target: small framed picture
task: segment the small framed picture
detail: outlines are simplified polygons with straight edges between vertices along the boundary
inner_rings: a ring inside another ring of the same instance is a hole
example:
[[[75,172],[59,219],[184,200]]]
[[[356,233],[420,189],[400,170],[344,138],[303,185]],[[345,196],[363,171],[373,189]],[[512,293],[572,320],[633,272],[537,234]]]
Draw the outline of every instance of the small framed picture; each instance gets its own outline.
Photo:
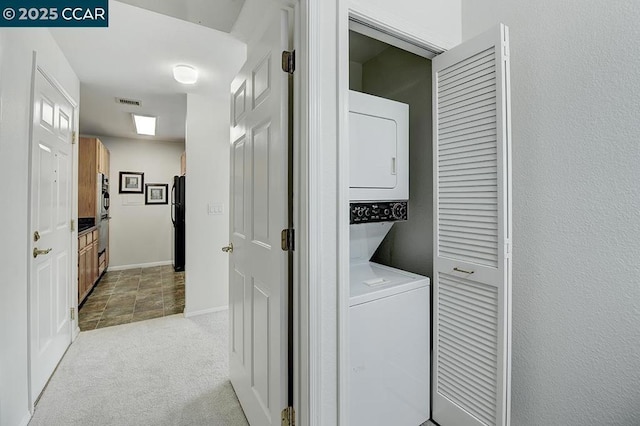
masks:
[[[119,174],[120,178],[119,185],[119,193],[142,194],[144,193],[144,172],[122,172],[122,170]]]
[[[150,184],[145,184],[145,204],[168,204],[168,199],[167,195],[168,191],[168,184],[163,184],[154,183]]]

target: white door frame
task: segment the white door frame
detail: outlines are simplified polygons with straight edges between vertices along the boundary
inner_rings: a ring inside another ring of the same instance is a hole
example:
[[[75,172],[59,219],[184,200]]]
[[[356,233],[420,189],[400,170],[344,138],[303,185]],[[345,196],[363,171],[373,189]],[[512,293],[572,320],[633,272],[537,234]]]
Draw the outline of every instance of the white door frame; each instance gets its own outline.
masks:
[[[43,66],[38,65],[37,52],[34,51],[32,57],[32,66],[29,123],[29,147],[28,188],[28,223],[26,239],[30,242],[28,246],[31,247],[31,231],[33,228],[31,210],[32,212],[32,188],[33,132],[35,89],[35,82],[39,71],[51,85],[62,94],[65,99],[70,103],[73,109],[73,125],[74,139],[72,143],[72,173],[71,182],[72,200],[69,215],[69,220],[73,220],[77,225],[78,153],[77,143],[75,139],[78,131],[78,103],[60,83]],[[69,233],[71,256],[69,257],[71,274],[70,275],[71,280],[69,284],[70,306],[74,309],[76,314],[70,323],[71,331],[71,341],[75,340],[79,332],[78,326],[77,303],[77,265],[77,244],[77,233],[75,229]],[[27,308],[27,343],[28,363],[28,379],[29,411],[33,415],[35,402],[32,391],[31,338],[32,329],[31,314],[31,299],[29,296]],[[31,266],[27,270],[27,294],[31,294]],[[31,253],[27,251],[26,255],[29,266],[31,263]]]
[[[427,50],[440,53],[446,50],[437,40],[429,40],[408,32],[386,17],[374,16],[374,11],[355,6],[351,0],[338,0],[338,45],[337,52],[338,74],[337,96],[338,124],[338,228],[337,233],[338,245],[338,308],[337,340],[338,358],[338,425],[349,425],[349,386],[348,382],[349,354],[348,350],[349,332],[348,322],[349,296],[349,213],[347,207],[349,203],[349,193],[348,102],[349,78],[349,19],[354,18],[392,37]]]

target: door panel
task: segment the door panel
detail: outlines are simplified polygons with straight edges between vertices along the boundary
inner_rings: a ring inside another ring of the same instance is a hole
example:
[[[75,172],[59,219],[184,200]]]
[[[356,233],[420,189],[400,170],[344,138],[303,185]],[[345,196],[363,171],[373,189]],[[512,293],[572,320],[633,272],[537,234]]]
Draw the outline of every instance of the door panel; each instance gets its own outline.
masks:
[[[32,145],[31,214],[31,237],[37,231],[40,237],[31,239],[31,250],[50,250],[31,258],[30,304],[31,350],[30,362],[32,399],[36,400],[71,341],[71,327],[70,314],[72,285],[71,280],[71,243],[72,233],[70,229],[71,212],[72,169],[71,165],[72,151],[71,147],[73,107],[69,102],[38,70],[35,77],[34,96],[34,112]],[[87,277],[80,259],[80,283]]]
[[[69,286],[71,279],[69,274],[70,272],[68,265],[70,264],[69,253],[64,252],[57,256],[56,260],[57,264],[55,269],[57,272],[55,283],[55,292],[57,299],[55,302],[56,314],[56,325],[55,334],[64,332],[63,328],[68,327],[69,311],[66,307],[69,303],[70,299],[70,291]]]
[[[500,26],[433,59],[434,127],[434,199],[435,209],[434,310],[433,419],[441,425],[504,426],[509,425],[510,377],[510,287],[511,283],[510,248],[511,241],[510,198],[509,69],[507,27]]]
[[[253,241],[264,244],[267,249],[271,248],[269,241],[269,197],[270,193],[269,180],[270,124],[265,124],[253,129],[252,134],[253,139],[252,144],[253,180],[252,184],[253,188],[252,218],[253,224]]]
[[[248,45],[248,59],[231,86],[231,104],[230,207],[230,242],[234,245],[230,256],[230,305],[232,310],[230,325],[230,378],[249,422],[254,426],[280,424],[280,413],[288,405],[287,392],[287,348],[288,342],[287,305],[287,252],[280,250],[280,231],[288,227],[288,112],[289,104],[288,85],[289,75],[280,69],[282,51],[290,49],[289,31],[290,11],[280,8],[264,19],[269,23],[263,35]]]
[[[233,230],[236,235],[244,237],[245,233],[245,201],[244,197],[245,191],[245,172],[244,165],[246,161],[245,154],[245,148],[244,137],[234,143],[232,151],[232,160],[233,164],[232,168],[234,172],[232,179],[232,191],[234,195],[233,216],[232,220],[233,224]]]

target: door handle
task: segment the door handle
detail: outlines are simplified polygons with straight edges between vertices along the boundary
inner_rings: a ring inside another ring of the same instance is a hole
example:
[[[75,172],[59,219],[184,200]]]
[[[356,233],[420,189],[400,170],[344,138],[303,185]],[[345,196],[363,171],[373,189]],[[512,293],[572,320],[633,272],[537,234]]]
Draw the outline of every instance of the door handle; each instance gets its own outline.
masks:
[[[47,250],[43,250],[36,248],[34,248],[33,251],[33,257],[37,259],[38,255],[45,255],[52,251],[52,248],[46,249]]]
[[[232,253],[233,251],[233,244],[231,243],[229,243],[229,246],[224,247],[223,246],[222,251],[228,253]]]

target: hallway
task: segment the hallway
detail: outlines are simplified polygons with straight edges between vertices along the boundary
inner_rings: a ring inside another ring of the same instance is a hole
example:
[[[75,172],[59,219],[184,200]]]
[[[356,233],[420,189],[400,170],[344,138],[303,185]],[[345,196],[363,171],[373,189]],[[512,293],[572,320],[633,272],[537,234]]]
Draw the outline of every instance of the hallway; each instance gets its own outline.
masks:
[[[174,272],[171,265],[146,268],[138,268],[119,271],[109,271],[100,280],[79,310],[79,328],[83,331],[171,315],[183,312],[185,303],[185,291],[184,272]]]
[[[246,426],[247,422],[228,378],[228,314],[227,311],[188,318],[176,315],[89,331],[81,333],[65,355],[38,403],[30,426],[80,425],[84,426],[167,425],[213,425]]]

